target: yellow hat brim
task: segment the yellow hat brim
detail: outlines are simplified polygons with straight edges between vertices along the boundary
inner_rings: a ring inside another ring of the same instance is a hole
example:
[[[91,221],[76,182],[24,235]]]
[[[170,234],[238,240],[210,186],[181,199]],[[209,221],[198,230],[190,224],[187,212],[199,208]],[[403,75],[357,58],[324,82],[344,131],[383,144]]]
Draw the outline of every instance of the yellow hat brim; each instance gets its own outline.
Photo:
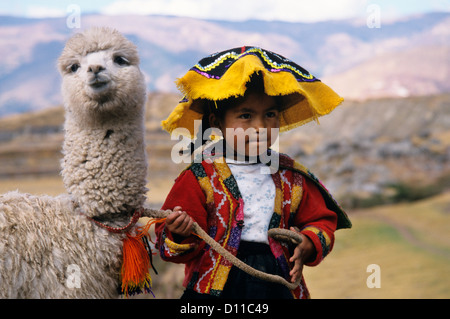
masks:
[[[188,130],[192,138],[195,134],[193,121],[202,119],[201,108],[193,102],[201,100],[212,100],[216,101],[245,95],[246,85],[254,73],[262,75],[265,93],[270,96],[285,96],[293,104],[282,109],[280,113],[280,131],[287,131],[316,119],[329,113],[342,103],[343,99],[329,87],[325,84],[318,80],[312,81],[298,81],[289,71],[270,72],[258,57],[253,55],[246,55],[234,62],[220,79],[209,78],[193,70],[188,71],[185,76],[177,80],[177,85],[181,92],[185,95],[185,99],[177,105],[168,118],[161,123],[163,129],[171,133],[177,128],[184,128]]]

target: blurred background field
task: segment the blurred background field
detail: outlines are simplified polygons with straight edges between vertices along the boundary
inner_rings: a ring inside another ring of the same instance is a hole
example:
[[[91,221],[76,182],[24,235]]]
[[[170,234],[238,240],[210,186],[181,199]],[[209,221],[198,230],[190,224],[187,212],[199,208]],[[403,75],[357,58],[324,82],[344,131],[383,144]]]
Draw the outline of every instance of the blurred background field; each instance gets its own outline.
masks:
[[[239,21],[211,20],[180,16],[81,14],[82,28],[97,24],[116,27],[136,43],[141,53],[142,67],[149,89],[146,117],[146,137],[149,166],[148,179],[148,200],[155,209],[161,206],[176,177],[186,164],[175,164],[170,160],[172,147],[177,141],[161,130],[159,125],[182,97],[176,92],[173,81],[206,54],[246,44],[258,45],[291,58],[327,83],[347,100],[329,115],[319,119],[321,124],[311,123],[280,136],[279,149],[301,162],[319,177],[348,213],[353,223],[353,229],[337,231],[334,250],[319,266],[303,269],[312,298],[450,298],[450,12],[445,11],[405,16],[400,19],[382,19],[380,28],[369,28],[366,22],[368,1],[361,18],[307,22],[248,20]],[[67,28],[66,17],[24,17],[2,16],[0,4],[0,50],[7,53],[0,63],[0,193],[16,190],[37,194],[57,195],[65,192],[59,173],[64,116],[59,90],[60,80],[55,67],[56,60],[66,40],[75,30]],[[154,260],[160,275],[153,275],[156,298],[177,298],[182,294],[183,266],[162,262],[157,255]],[[368,288],[366,281],[370,274],[366,268],[372,264],[380,265],[381,288]],[[384,7],[380,5],[382,18]]]

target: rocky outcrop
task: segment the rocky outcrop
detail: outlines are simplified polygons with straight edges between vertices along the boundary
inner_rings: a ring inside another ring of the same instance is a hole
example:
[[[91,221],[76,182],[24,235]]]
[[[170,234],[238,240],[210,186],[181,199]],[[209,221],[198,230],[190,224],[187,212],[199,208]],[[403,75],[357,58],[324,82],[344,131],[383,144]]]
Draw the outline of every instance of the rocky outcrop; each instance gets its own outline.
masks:
[[[338,198],[380,196],[390,191],[391,186],[400,183],[415,183],[421,185],[432,184],[450,172],[450,94],[424,97],[395,99],[380,99],[361,102],[346,102],[332,113],[320,120],[320,126],[314,123],[285,134],[281,139],[281,148],[315,172]]]

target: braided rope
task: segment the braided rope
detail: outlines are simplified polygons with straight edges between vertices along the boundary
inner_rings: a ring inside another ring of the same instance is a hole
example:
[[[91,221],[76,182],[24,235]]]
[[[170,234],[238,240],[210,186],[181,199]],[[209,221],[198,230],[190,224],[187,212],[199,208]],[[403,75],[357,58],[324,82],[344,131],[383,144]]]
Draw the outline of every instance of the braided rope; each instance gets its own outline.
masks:
[[[293,283],[280,276],[266,273],[256,269],[244,263],[209,236],[195,221],[193,224],[193,232],[200,237],[214,250],[225,258],[231,263],[248,274],[260,279],[267,281],[281,284],[292,290],[296,289],[299,286],[301,278]],[[302,238],[298,233],[285,229],[276,228],[268,231],[269,236],[275,239],[275,240],[290,241],[295,244],[298,244],[302,242]],[[166,218],[172,211],[170,210],[157,210],[148,208],[144,208],[144,212],[143,216],[158,219]]]

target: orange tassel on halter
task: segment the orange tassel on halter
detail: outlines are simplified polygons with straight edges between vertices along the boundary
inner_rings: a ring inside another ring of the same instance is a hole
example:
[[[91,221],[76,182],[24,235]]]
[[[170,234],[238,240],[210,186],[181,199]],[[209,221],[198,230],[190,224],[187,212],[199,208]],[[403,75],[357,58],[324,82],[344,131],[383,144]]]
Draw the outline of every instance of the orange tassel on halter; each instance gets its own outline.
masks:
[[[151,286],[152,282],[149,270],[151,266],[150,257],[151,251],[148,252],[144,244],[143,237],[148,235],[148,230],[151,224],[149,222],[146,226],[138,228],[138,234],[134,236],[129,233],[126,233],[126,237],[123,242],[123,262],[121,272],[121,292],[126,296],[144,292],[149,292],[153,294],[151,290]]]
[[[104,228],[113,233],[125,233],[126,236],[123,241],[123,261],[121,271],[121,287],[119,287],[120,293],[127,297],[131,295],[150,292],[154,296],[151,288],[152,282],[150,274],[150,266],[157,273],[152,263],[152,251],[147,239],[150,227],[155,221],[151,220],[143,227],[136,227],[135,232],[132,230],[138,221],[142,214],[142,210],[136,210],[133,215],[131,221],[125,227],[115,227],[109,226],[93,218],[86,216],[86,217],[100,227]]]

